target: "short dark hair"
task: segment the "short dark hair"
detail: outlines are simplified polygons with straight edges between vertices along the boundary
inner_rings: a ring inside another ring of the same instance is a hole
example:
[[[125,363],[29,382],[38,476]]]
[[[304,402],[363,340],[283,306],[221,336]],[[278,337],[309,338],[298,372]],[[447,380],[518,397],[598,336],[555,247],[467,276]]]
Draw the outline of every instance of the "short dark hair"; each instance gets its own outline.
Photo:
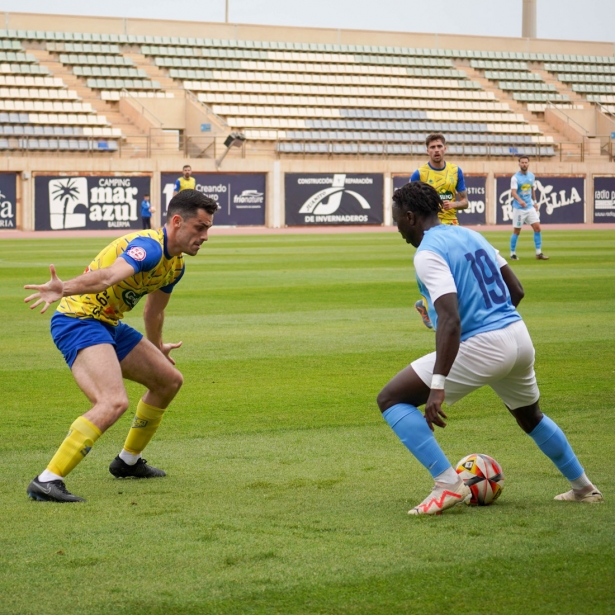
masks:
[[[431,142],[439,140],[445,145],[446,144],[446,140],[443,134],[439,133],[432,133],[427,136],[425,142],[427,148]]]
[[[143,195],[144,198],[147,197],[151,196],[147,193]]]
[[[173,215],[179,215],[185,220],[195,217],[199,209],[205,210],[209,214],[214,215],[218,209],[217,203],[197,190],[187,189],[180,192],[170,200],[167,210],[167,221],[171,219]]]
[[[518,157],[518,161],[521,161],[523,159],[527,159],[529,163],[529,156],[527,155],[521,155]]]
[[[395,191],[392,198],[395,206],[405,212],[410,211],[423,218],[427,218],[438,214],[441,210],[441,198],[437,191],[430,185],[419,181],[415,181],[406,184],[396,190]]]
[[[186,166],[185,164],[182,168],[182,170],[186,170],[184,169],[189,168],[191,169],[191,165],[186,164]]]

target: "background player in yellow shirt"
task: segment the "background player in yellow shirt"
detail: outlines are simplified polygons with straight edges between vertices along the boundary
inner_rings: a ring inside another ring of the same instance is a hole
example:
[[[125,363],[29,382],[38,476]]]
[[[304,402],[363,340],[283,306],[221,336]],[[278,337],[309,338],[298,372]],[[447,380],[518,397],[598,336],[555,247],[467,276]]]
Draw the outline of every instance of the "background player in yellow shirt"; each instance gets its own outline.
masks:
[[[434,133],[427,136],[426,141],[426,147],[429,161],[413,173],[410,179],[411,182],[420,181],[433,187],[440,196],[442,208],[438,215],[442,223],[452,225],[459,225],[456,211],[466,209],[469,205],[463,172],[457,165],[447,163],[445,159],[446,149],[446,139],[441,133]],[[433,329],[424,299],[420,299],[414,304],[426,327]]]
[[[182,177],[178,178],[175,183],[174,191],[173,196],[177,195],[180,191],[188,189],[194,190],[196,187],[196,179],[193,177],[191,177],[192,170],[190,165],[184,165],[182,170],[183,174]]]
[[[26,285],[25,288],[38,291],[24,299],[34,308],[42,304],[41,314],[53,303],[62,300],[51,320],[51,336],[67,362],[78,385],[92,404],[92,408],[74,421],[65,439],[45,470],[31,481],[26,491],[32,499],[42,501],[69,502],[85,501],[67,490],[63,480],[89,452],[97,439],[123,415],[129,404],[123,377],[148,387],[146,393],[138,403],[133,423],[121,452],[111,463],[109,471],[118,478],[149,478],[165,476],[165,472],[148,465],[140,454],[156,432],[165,410],[182,386],[183,379],[169,353],[182,343],[164,343],[162,337],[164,313],[174,287],[184,274],[184,254],[195,256],[206,239],[218,206],[213,200],[194,190],[184,190],[170,201],[163,229],[138,231],[119,238],[103,249],[80,276],[67,281],[58,278],[54,266],[50,266],[52,280],[42,285]],[[146,294],[147,298],[143,316],[147,338],[120,320]]]

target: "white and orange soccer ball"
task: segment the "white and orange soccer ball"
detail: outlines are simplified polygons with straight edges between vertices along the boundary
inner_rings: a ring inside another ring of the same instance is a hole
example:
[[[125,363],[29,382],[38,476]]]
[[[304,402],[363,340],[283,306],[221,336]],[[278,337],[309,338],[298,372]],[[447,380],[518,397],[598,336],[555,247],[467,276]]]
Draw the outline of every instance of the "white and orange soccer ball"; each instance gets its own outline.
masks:
[[[503,488],[504,478],[502,468],[496,460],[485,454],[474,453],[467,456],[460,460],[456,466],[456,471],[470,489],[472,494],[469,504],[476,506],[486,506],[494,503],[500,497]]]

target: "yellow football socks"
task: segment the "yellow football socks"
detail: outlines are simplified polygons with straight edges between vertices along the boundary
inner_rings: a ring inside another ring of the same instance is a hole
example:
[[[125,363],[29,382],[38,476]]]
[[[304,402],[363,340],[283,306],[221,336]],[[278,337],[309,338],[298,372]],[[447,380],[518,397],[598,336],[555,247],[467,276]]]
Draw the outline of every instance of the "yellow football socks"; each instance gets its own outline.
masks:
[[[100,429],[81,415],[73,423],[68,434],[47,467],[47,470],[62,477],[66,477],[83,459],[89,452],[95,442],[101,435]]]
[[[154,435],[160,424],[165,410],[147,404],[141,399],[138,404],[134,420],[123,447],[130,454],[137,455],[141,453]]]

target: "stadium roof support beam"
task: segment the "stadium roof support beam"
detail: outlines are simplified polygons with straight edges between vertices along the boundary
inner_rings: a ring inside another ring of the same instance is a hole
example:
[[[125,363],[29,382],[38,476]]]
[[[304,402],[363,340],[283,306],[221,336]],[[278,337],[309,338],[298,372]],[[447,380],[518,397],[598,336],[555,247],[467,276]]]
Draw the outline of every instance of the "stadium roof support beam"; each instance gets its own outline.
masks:
[[[537,30],[536,24],[537,20],[536,16],[537,12],[536,8],[537,0],[523,0],[522,29],[522,37],[527,38],[535,39]]]

